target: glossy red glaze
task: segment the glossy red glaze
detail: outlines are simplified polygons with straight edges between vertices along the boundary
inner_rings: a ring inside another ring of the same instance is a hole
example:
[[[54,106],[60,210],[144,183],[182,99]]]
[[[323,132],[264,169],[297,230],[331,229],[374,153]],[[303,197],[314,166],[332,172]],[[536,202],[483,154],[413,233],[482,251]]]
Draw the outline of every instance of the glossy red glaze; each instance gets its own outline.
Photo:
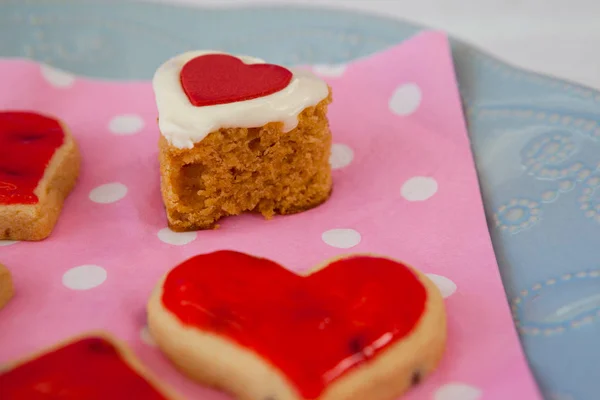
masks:
[[[236,57],[223,54],[207,54],[195,58],[186,63],[180,73],[181,84],[191,104],[195,106],[206,106],[243,101],[265,96],[282,90],[289,84],[293,76],[291,72],[283,67],[271,64],[246,64]]]
[[[162,299],[164,306],[184,323],[225,336],[254,351],[280,369],[305,398],[317,398],[329,383],[351,369],[374,357],[389,345],[409,334],[423,313],[427,294],[425,288],[418,278],[408,267],[387,259],[363,256],[357,256],[337,261],[307,277],[299,276],[270,261],[231,251],[221,251],[191,258],[173,269],[164,282]]]
[[[0,375],[0,398],[8,400],[121,400],[139,399],[150,400],[165,400],[167,399],[126,363],[115,347],[105,339],[91,337],[74,342],[19,366]]]
[[[39,200],[34,191],[44,174],[46,168],[55,152],[64,142],[65,134],[61,125],[57,120],[32,112],[11,111],[7,112],[0,112],[0,204],[10,205],[15,204],[36,204]]]

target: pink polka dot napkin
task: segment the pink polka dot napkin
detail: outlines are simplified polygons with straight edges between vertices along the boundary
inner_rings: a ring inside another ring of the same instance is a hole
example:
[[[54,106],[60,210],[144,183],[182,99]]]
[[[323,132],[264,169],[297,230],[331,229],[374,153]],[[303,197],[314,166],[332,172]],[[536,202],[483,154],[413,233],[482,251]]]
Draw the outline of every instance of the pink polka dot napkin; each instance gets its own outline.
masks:
[[[347,252],[373,252],[401,259],[426,272],[441,289],[447,306],[449,338],[447,351],[437,372],[404,398],[411,400],[504,400],[510,398],[533,400],[540,398],[515,333],[490,242],[446,35],[427,31],[391,49],[346,65],[313,67],[333,88],[335,98],[329,112],[334,141],[331,163],[334,169],[335,188],[330,201],[311,211],[268,221],[256,216],[229,217],[218,230],[175,234],[168,229],[159,191],[157,114],[150,82],[114,82],[81,78],[26,60],[0,60],[0,109],[32,109],[58,116],[68,123],[81,148],[83,164],[79,183],[65,205],[64,212],[51,238],[39,243],[0,242],[0,261],[12,269],[17,295],[0,314],[0,363],[8,362],[85,330],[104,329],[127,341],[148,367],[188,398],[211,400],[228,399],[226,395],[202,387],[181,376],[154,346],[145,327],[145,305],[153,285],[168,269],[192,255],[222,249],[232,249],[270,258],[300,272],[328,258]]]

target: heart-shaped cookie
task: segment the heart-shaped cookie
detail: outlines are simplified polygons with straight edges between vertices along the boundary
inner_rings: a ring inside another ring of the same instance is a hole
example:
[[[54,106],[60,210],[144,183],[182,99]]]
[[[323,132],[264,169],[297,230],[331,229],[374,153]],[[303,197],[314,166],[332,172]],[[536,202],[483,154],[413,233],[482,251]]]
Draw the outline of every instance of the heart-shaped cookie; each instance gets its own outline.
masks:
[[[445,317],[441,296],[435,287],[426,277],[403,264],[386,258],[363,255],[350,256],[335,260],[307,276],[300,276],[271,261],[232,251],[221,251],[194,257],[174,268],[157,287],[149,303],[149,327],[161,349],[186,373],[203,382],[225,388],[244,399],[367,399],[389,398],[372,393],[364,397],[348,397],[344,395],[328,395],[333,384],[339,387],[332,392],[343,392],[366,372],[364,379],[378,381],[397,380],[384,393],[398,394],[427,374],[437,362],[443,350],[445,338]],[[392,353],[398,358],[389,359]]]
[[[0,111],[0,240],[42,240],[50,235],[61,213],[64,201],[75,185],[79,173],[80,155],[74,139],[64,124],[55,118],[28,111]]]
[[[35,400],[50,399],[91,400],[128,400],[132,399],[159,400],[175,399],[168,388],[163,388],[153,377],[149,375],[127,347],[118,341],[102,333],[98,333],[68,340],[18,363],[0,372],[0,397],[7,400],[12,399]]]
[[[283,90],[290,82],[293,75],[290,71],[283,67],[271,64],[246,64],[238,58],[227,54],[206,54],[194,58],[185,64],[180,73],[181,85],[191,104],[198,107],[215,105],[243,101],[265,96]]]
[[[63,145],[65,135],[60,123],[56,120],[36,113],[17,111],[0,112],[0,204],[34,204],[38,202],[38,198],[34,191],[42,178],[46,168],[56,150]]]

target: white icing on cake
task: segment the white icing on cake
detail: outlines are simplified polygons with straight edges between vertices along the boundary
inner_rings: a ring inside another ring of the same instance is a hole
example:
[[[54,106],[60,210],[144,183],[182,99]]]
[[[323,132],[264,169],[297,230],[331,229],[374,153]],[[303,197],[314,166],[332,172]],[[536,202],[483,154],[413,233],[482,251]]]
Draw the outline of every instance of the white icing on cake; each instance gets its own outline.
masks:
[[[159,67],[153,78],[153,85],[159,117],[159,126],[161,133],[171,145],[180,148],[193,148],[194,144],[199,142],[211,132],[223,128],[242,128],[260,127],[270,122],[283,122],[285,133],[297,127],[299,114],[306,108],[317,104],[328,96],[328,87],[325,82],[309,71],[290,69],[293,76],[287,87],[280,91],[263,97],[224,104],[198,107],[191,104],[181,85],[180,72],[187,62],[201,55],[208,54],[227,54],[217,51],[190,51],[172,58]],[[245,56],[235,56],[247,64],[266,63],[261,59]]]

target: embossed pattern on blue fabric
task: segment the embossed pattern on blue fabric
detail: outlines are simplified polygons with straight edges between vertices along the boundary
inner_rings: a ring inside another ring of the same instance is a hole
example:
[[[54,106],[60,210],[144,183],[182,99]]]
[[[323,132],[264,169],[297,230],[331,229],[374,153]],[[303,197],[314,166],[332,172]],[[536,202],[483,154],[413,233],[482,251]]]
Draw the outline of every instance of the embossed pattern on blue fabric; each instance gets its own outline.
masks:
[[[510,67],[458,41],[453,41],[453,52],[461,94],[463,99],[490,229],[508,299],[528,358],[546,398],[554,400],[590,400],[600,398],[600,238],[600,92]],[[397,44],[422,29],[403,22],[341,11],[281,8],[221,10],[190,9],[149,4],[44,0],[40,1],[13,0],[0,3],[0,36],[14,40],[0,40],[0,57],[27,57],[82,75],[112,79],[149,79],[158,65],[172,55],[195,48],[217,48],[237,53],[252,54],[281,64],[339,64]]]

